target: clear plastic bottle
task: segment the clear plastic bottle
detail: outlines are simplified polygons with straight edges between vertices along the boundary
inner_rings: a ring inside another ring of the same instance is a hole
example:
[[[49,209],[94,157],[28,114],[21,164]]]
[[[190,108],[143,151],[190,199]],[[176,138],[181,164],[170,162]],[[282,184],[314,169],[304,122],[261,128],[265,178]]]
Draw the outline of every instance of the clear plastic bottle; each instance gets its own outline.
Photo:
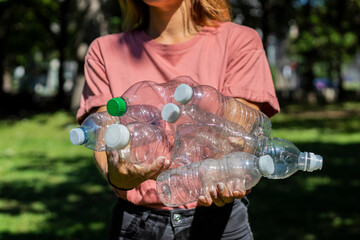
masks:
[[[299,170],[311,172],[322,168],[323,158],[319,155],[309,152],[302,152],[292,143],[284,139],[279,138],[259,137],[240,129],[234,129],[208,125],[194,124],[184,124],[179,126],[177,132],[173,150],[171,156],[172,162],[178,165],[183,165],[199,161],[208,158],[220,158],[230,153],[239,151],[253,154],[259,157],[267,155],[271,157],[274,161],[275,167],[274,173],[267,177],[275,179],[285,178],[293,174]]]
[[[107,104],[107,110],[111,116],[122,116],[126,114],[129,106],[139,105],[146,106],[149,110],[152,105],[154,112],[156,108],[157,109],[161,110],[163,106],[167,103],[174,102],[174,93],[176,88],[181,84],[185,84],[192,86],[198,84],[188,76],[180,76],[175,78],[170,81],[163,83],[159,83],[152,81],[144,81],[138,82],[134,84],[125,91],[122,96],[114,98],[109,100]],[[136,120],[141,121],[141,118]]]
[[[125,124],[136,121],[140,121],[152,124],[157,126],[163,128],[166,126],[166,122],[162,119],[160,110],[153,106],[143,104],[145,105],[134,105],[127,107],[126,112],[126,114],[124,115],[119,116],[120,120],[121,120],[121,124]],[[111,109],[107,108],[108,112],[111,113]],[[117,115],[112,115],[115,116]]]
[[[115,150],[118,150],[119,156],[126,161],[133,163],[146,165],[150,164],[159,157],[164,157],[169,159],[169,153],[171,145],[171,141],[165,131],[157,126],[143,122],[131,122],[125,125],[119,124],[114,124],[108,127],[105,133],[105,142],[107,146]]]
[[[157,179],[157,192],[162,203],[169,207],[175,207],[197,201],[200,195],[210,198],[209,191],[216,188],[217,183],[223,182],[230,191],[239,190],[243,191],[252,188],[258,183],[262,176],[266,176],[270,174],[274,171],[274,167],[272,159],[268,156],[264,156],[259,158],[249,153],[241,152],[234,152],[221,159],[216,160],[212,159],[208,159],[173,169],[162,172]]]
[[[240,134],[240,136],[233,131],[226,131],[221,127],[216,125],[196,124],[182,124],[177,129],[175,143],[171,155],[171,159],[174,164],[181,165],[185,165],[203,160],[209,158],[217,159],[232,152],[244,151],[244,143],[243,136],[247,134]]]
[[[83,145],[88,148],[97,151],[106,151],[111,149],[106,146],[104,139],[105,132],[108,126],[120,122],[120,118],[109,115],[106,111],[101,112],[97,112],[89,115],[83,122],[80,127],[74,128],[70,130],[69,138],[72,144],[77,145]]]
[[[284,139],[278,138],[264,138],[258,140],[257,145],[254,149],[254,153],[259,156],[268,155],[272,157],[274,161],[275,167],[273,174],[269,175],[268,178],[273,179],[281,179],[286,178],[292,175],[299,170],[302,171],[312,172],[313,171],[322,169],[323,161],[322,156],[315,154],[311,152],[302,152],[292,143]]]
[[[235,131],[239,131],[248,132],[248,131],[238,124],[230,121],[217,115],[213,113],[208,112],[196,105],[178,105],[171,103],[167,103],[163,108],[161,112],[161,118],[168,122],[172,131],[176,133],[178,127],[184,124],[203,124],[215,126],[222,128],[231,129]]]
[[[215,114],[232,122],[234,122],[240,125],[250,133],[261,136],[270,136],[271,132],[271,120],[262,112],[252,108],[245,104],[236,100],[235,98],[222,95],[217,89],[207,85],[200,85],[192,87],[185,84],[180,84],[174,92],[174,100],[181,104],[190,104],[197,105],[205,111]]]
[[[159,84],[160,88],[161,87],[158,92],[165,100],[166,98],[166,103],[177,103],[174,98],[174,94],[176,89],[182,84],[184,84],[193,87],[198,85],[198,83],[193,80],[190,76],[178,76],[170,81]]]

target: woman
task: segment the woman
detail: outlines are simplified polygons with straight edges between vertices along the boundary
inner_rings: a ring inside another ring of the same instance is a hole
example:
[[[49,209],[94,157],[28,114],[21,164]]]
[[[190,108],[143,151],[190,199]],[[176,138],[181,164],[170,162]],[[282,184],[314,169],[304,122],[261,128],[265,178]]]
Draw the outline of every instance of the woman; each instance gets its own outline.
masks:
[[[229,8],[225,0],[120,0],[123,16],[124,33],[110,35],[98,38],[91,45],[86,56],[85,71],[86,81],[77,118],[80,123],[90,112],[107,110],[105,106],[110,98],[120,96],[129,87],[138,81],[151,80],[159,83],[168,81],[180,75],[188,75],[200,84],[213,86],[226,95],[234,97],[254,108],[258,109],[271,116],[280,111],[266,58],[260,38],[254,30],[230,22]],[[248,223],[246,206],[241,200],[247,193],[243,191],[229,192],[223,183],[218,183],[217,190],[210,192],[211,199],[201,196],[197,203],[189,204],[173,209],[162,205],[155,191],[155,179],[160,172],[170,167],[169,160],[160,159],[149,166],[142,167],[126,162],[114,153],[95,152],[95,159],[100,171],[113,187],[119,200],[114,209],[111,226],[110,239],[252,239],[252,234]]]

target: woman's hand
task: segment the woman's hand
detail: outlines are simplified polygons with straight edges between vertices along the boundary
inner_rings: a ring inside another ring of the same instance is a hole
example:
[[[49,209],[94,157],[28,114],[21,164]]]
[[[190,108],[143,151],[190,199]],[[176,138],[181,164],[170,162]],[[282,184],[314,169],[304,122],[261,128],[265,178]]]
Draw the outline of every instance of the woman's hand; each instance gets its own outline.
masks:
[[[170,160],[164,157],[160,157],[155,160],[151,165],[143,165],[130,163],[125,161],[124,159],[120,158],[117,151],[108,151],[107,154],[107,160],[109,179],[111,183],[115,186],[119,188],[126,189],[131,189],[135,187],[145,181],[149,179],[155,180],[158,175],[163,171],[169,168],[171,164]]]
[[[209,191],[210,198],[203,195],[199,197],[198,202],[199,205],[204,206],[209,206],[213,203],[217,206],[221,207],[228,203],[230,203],[234,201],[234,199],[241,199],[251,191],[251,189],[245,191],[235,190],[231,192],[232,191],[229,191],[225,184],[221,182],[219,182],[216,189],[213,189]]]
[[[203,195],[198,198],[198,204],[202,206],[209,206],[213,203],[218,206],[223,206],[228,203],[234,202],[234,199],[240,199],[247,195],[247,194],[251,192],[251,189],[245,191],[237,190],[242,188],[236,186],[232,192],[226,186],[226,184],[219,182],[217,185],[216,189],[211,189],[209,192],[208,197]],[[262,105],[261,103],[250,102],[240,98],[236,98],[236,100],[241,102],[257,110],[260,110]],[[239,146],[243,146],[244,142],[242,138],[236,139],[238,138],[230,138],[230,143]],[[236,124],[239,120],[235,121],[232,118],[232,113],[233,109],[229,103],[229,112],[225,114],[225,118],[230,121],[234,121]]]

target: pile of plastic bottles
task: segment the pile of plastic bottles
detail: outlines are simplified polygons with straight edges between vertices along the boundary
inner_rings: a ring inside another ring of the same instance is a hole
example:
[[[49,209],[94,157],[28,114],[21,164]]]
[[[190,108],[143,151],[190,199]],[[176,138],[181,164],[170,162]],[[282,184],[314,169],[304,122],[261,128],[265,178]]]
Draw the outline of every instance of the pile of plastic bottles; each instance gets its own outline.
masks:
[[[246,190],[255,186],[263,176],[272,179],[287,178],[299,170],[311,172],[322,168],[322,157],[313,153],[302,152],[292,143],[283,139],[270,137],[271,133],[271,121],[266,115],[231,97],[225,96],[213,87],[205,85],[199,85],[189,77],[182,76],[165,83],[158,83],[151,81],[144,81],[134,84],[121,96],[109,100],[107,104],[107,112],[93,113],[87,117],[81,126],[70,131],[70,141],[76,145],[83,145],[95,151],[105,151],[116,150],[124,160],[136,164],[150,164],[159,157],[165,157],[172,160],[172,165],[170,169],[163,172],[157,177],[157,190],[160,200],[167,206],[174,207],[196,201],[200,195],[209,196],[210,189],[216,189],[217,182],[223,182],[230,191],[237,190]]]

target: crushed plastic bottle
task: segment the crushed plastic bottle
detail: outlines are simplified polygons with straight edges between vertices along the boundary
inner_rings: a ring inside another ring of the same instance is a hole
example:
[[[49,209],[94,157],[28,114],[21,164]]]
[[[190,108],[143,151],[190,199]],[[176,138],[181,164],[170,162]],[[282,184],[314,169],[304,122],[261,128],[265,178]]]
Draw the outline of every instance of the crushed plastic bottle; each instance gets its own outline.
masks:
[[[157,109],[161,110],[166,103],[175,102],[174,97],[174,93],[176,88],[181,84],[185,84],[192,86],[198,85],[191,77],[185,76],[179,76],[170,81],[162,83],[158,83],[153,81],[142,81],[134,84],[124,92],[122,96],[113,98],[108,101],[107,106],[107,110],[111,116],[122,116],[126,114],[127,110],[130,106],[147,104],[145,105],[151,106]],[[141,121],[140,117],[137,121]]]
[[[205,160],[162,172],[158,177],[156,181],[156,187],[159,197],[163,204],[169,207],[175,207],[197,201],[200,195],[210,198],[209,191],[216,190],[217,183],[222,182],[231,191],[238,190],[242,191],[252,188],[258,183],[262,176],[267,176],[273,173],[274,169],[274,165],[272,160],[269,156],[265,156],[258,158],[250,153],[240,152],[234,152],[219,160],[209,159]]]
[[[221,127],[215,125],[197,124],[182,124],[177,129],[175,142],[172,150],[171,159],[174,164],[180,165],[184,165],[210,158],[217,159],[222,157],[232,152],[244,151],[244,142],[243,138],[246,134],[237,134],[233,131],[226,131]]]
[[[108,127],[105,133],[105,142],[111,149],[118,150],[119,156],[126,161],[137,164],[149,165],[159,157],[164,157],[169,159],[171,145],[171,141],[165,131],[157,126],[143,122],[131,122],[125,125],[119,124],[114,124]]]
[[[97,151],[106,151],[111,149],[106,146],[104,139],[105,132],[108,126],[120,122],[119,118],[110,115],[105,111],[101,112],[97,112],[89,115],[83,122],[80,127],[74,128],[70,130],[69,138],[72,144],[77,145],[82,145],[90,149]]]
[[[271,132],[271,121],[265,114],[258,110],[254,109],[232,97],[229,97],[222,94],[216,89],[210,86],[206,85],[191,86],[184,84],[180,84],[174,92],[174,100],[181,104],[196,105],[205,111],[215,114],[230,121],[238,124],[247,130],[248,133],[252,133],[261,136],[270,136]]]
[[[173,132],[177,131],[178,127],[184,124],[203,124],[220,127],[221,128],[232,129],[235,131],[241,130],[240,131],[248,132],[242,126],[236,123],[227,120],[215,114],[205,111],[197,105],[178,105],[170,103],[164,106],[161,112],[161,118],[168,122]]]
[[[203,160],[207,158],[220,158],[232,152],[247,152],[255,155],[259,157],[267,155],[273,159],[275,166],[274,173],[267,177],[275,179],[285,178],[293,174],[298,170],[311,172],[322,168],[323,158],[319,155],[307,152],[302,152],[292,143],[284,139],[279,138],[261,137],[256,136],[238,128],[237,129],[214,126],[210,125],[192,124],[184,124],[179,126],[177,132],[173,150],[171,156],[172,162],[178,165],[184,165]]]

